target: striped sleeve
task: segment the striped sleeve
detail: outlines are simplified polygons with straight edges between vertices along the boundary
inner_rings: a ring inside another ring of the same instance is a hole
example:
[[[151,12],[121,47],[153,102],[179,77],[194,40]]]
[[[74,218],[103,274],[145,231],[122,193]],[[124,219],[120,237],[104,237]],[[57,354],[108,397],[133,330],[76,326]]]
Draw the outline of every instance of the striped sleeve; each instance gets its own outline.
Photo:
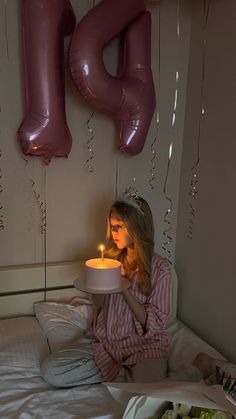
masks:
[[[145,328],[143,328],[140,322],[135,318],[134,320],[136,329],[139,336],[144,336],[147,338],[154,338],[158,335],[165,330],[166,323],[168,319],[171,314],[172,302],[171,270],[168,261],[159,256],[154,258],[152,266],[152,276],[151,280],[153,288],[151,293],[144,305],[147,313],[147,319]]]

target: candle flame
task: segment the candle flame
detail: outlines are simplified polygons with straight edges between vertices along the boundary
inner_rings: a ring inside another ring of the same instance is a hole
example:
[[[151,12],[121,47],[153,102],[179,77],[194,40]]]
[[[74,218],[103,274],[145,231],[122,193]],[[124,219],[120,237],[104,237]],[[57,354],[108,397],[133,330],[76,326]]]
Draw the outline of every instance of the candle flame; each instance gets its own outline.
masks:
[[[105,247],[102,243],[100,246],[99,244],[99,249],[101,252],[101,258],[104,259],[104,251]]]

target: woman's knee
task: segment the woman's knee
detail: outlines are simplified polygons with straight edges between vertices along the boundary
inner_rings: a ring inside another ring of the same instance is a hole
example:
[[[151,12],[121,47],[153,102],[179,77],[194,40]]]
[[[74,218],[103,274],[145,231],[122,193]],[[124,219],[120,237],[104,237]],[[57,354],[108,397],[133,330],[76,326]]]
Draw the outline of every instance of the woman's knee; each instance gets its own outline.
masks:
[[[135,382],[157,382],[162,380],[166,378],[167,374],[167,359],[163,358],[155,359],[145,359],[139,362],[135,365],[130,368],[130,371],[128,381]]]

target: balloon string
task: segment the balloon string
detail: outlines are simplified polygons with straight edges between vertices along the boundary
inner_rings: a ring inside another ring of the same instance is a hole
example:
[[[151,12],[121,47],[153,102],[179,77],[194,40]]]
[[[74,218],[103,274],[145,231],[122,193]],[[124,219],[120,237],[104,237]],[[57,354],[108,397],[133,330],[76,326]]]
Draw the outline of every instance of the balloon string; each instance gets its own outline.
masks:
[[[116,166],[115,181],[115,199],[117,198],[118,194],[118,187],[119,171],[119,157],[117,152],[116,161]]]
[[[5,16],[5,32],[6,46],[7,58],[9,62],[9,48],[8,35],[8,31],[7,16],[7,0],[5,0],[5,14],[4,12]]]
[[[0,230],[4,230],[5,229],[4,220],[4,208],[2,204],[2,199],[0,202]],[[3,177],[2,174],[2,168],[0,167],[0,196],[3,192],[2,177]],[[2,151],[0,148],[0,159],[2,156]]]
[[[198,172],[200,160],[200,145],[201,135],[202,121],[205,114],[204,94],[205,74],[205,67],[206,45],[206,32],[209,15],[210,6],[211,0],[210,0],[206,6],[206,0],[204,0],[204,7],[203,16],[204,14],[203,23],[203,39],[202,62],[201,90],[201,103],[200,114],[198,122],[197,147],[196,160],[194,164],[191,169],[191,173],[189,189],[188,194],[190,198],[189,207],[189,218],[187,234],[188,239],[193,239],[193,231],[196,213],[196,208],[195,210],[194,202],[196,198],[198,193],[199,179]]]
[[[92,120],[94,113],[93,111],[92,113],[87,121],[86,125],[88,130],[89,130],[90,134],[90,138],[89,139],[86,143],[87,151],[88,149],[89,156],[86,161],[86,165],[87,167],[89,172],[93,172],[94,170],[93,165],[92,167],[91,163],[94,157],[93,149],[92,148],[92,144],[94,137],[94,131],[91,127],[90,125],[90,121]]]
[[[156,168],[156,156],[155,147],[159,132],[159,100],[157,100],[157,104],[156,123],[156,135],[152,143],[151,144],[151,167],[150,171],[151,175],[148,182],[149,182],[149,186],[152,191],[154,188],[154,184]],[[160,63],[161,61],[161,33],[160,28],[161,26],[160,21],[161,23],[160,14],[160,6],[159,6],[158,27],[158,79],[157,81],[158,89],[160,89],[161,69]]]
[[[173,202],[171,198],[167,193],[167,183],[169,175],[170,167],[172,159],[173,145],[173,139],[172,137],[169,147],[168,161],[167,166],[167,170],[164,185],[164,196],[168,204],[167,210],[164,215],[164,223],[166,224],[166,228],[163,232],[164,241],[162,245],[162,249],[164,250],[166,257],[172,265],[172,255],[171,246],[173,239],[171,233],[172,227],[170,219],[173,206]],[[175,127],[176,121],[176,117],[178,101],[178,93],[179,79],[178,62],[177,64],[177,69],[175,75],[175,84],[174,101],[173,106],[171,127],[172,131],[172,136]],[[179,47],[180,31],[180,5],[179,0],[177,2],[177,17],[176,34],[176,38],[178,47]]]

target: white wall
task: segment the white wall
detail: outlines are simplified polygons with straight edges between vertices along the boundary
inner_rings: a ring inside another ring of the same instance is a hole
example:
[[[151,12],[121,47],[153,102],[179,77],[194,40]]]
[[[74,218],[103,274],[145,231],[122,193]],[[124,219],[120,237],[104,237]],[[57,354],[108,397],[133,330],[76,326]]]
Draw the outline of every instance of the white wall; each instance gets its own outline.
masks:
[[[193,235],[192,240],[187,239],[187,231],[189,215],[189,200],[188,195],[191,167],[196,163],[199,113],[201,105],[202,19],[203,1],[194,2],[189,66],[189,70],[181,177],[176,252],[176,267],[180,280],[178,311],[179,317],[232,361],[236,361],[235,307],[236,283],[235,247],[236,229],[236,199],[235,195],[236,173],[235,157],[236,153],[236,120],[235,116],[236,104],[236,56],[235,49],[236,27],[236,4],[234,0],[211,1],[206,32],[204,97],[205,105],[205,114],[201,121],[200,152],[200,160],[197,168],[198,180],[198,194],[194,203],[195,211]]]
[[[47,205],[47,235],[46,262],[82,259],[97,255],[97,245],[105,240],[107,210],[114,199],[116,193],[133,184],[133,177],[137,178],[134,185],[149,202],[153,210],[156,228],[157,250],[162,251],[163,238],[162,233],[166,226],[163,219],[168,203],[163,193],[163,187],[167,168],[169,143],[174,135],[174,150],[168,177],[168,195],[172,196],[173,206],[171,214],[172,241],[171,256],[174,261],[176,223],[182,138],[185,108],[185,94],[187,77],[189,36],[191,23],[188,0],[180,1],[181,40],[177,42],[176,38],[177,16],[177,0],[166,0],[161,3],[151,1],[146,3],[153,16],[152,39],[152,63],[157,91],[158,108],[160,112],[159,137],[155,144],[155,169],[154,190],[150,189],[152,151],[151,146],[156,135],[156,116],[154,116],[143,152],[139,156],[132,157],[117,151],[118,132],[110,116],[101,112],[87,104],[79,95],[67,73],[66,82],[66,103],[68,124],[73,137],[73,147],[68,159],[53,158],[49,166],[45,166],[40,159],[27,157],[27,165],[16,140],[16,131],[24,116],[21,58],[21,31],[18,1],[0,2],[0,26],[1,30],[0,49],[1,123],[0,141],[2,154],[0,160],[3,191],[1,195],[3,217],[5,229],[0,232],[1,247],[0,258],[0,266],[17,265],[45,262],[44,247],[44,236],[39,232],[42,224],[39,203],[35,200],[33,189],[40,194],[40,200]],[[93,111],[95,112],[90,124],[94,131],[94,139],[92,144],[94,155],[92,163],[95,172],[90,174],[86,165],[87,153],[86,144],[90,136],[86,123]],[[181,76],[179,86],[179,102],[175,130],[171,129],[175,83],[175,75],[177,64]],[[117,57],[117,44],[115,41],[105,52],[105,63],[110,72],[115,72]],[[72,0],[73,5],[78,21],[92,6],[93,2],[85,0]],[[159,77],[158,70],[159,43],[158,34],[158,17],[161,8],[161,72]],[[118,180],[116,180],[117,168],[118,160]],[[9,51],[9,59],[7,55],[7,42]],[[32,180],[36,183],[32,189]]]
[[[174,262],[176,252],[176,268],[180,280],[179,293],[179,317],[228,357],[235,361],[236,346],[234,318],[235,274],[235,174],[235,105],[236,69],[235,38],[236,6],[234,0],[219,0],[210,2],[210,12],[208,21],[204,89],[206,114],[201,126],[198,197],[195,201],[194,231],[192,241],[186,238],[189,218],[188,195],[191,168],[196,161],[198,128],[201,94],[203,1],[178,0],[146,1],[147,6],[153,16],[152,39],[152,62],[157,94],[157,108],[160,113],[160,122],[155,149],[155,169],[154,190],[150,189],[149,182],[151,175],[151,147],[157,131],[156,116],[154,116],[143,152],[139,156],[131,157],[117,151],[117,130],[111,118],[88,105],[81,99],[67,74],[66,81],[66,96],[67,118],[73,138],[73,147],[68,159],[53,159],[49,166],[45,166],[38,158],[27,158],[27,166],[16,140],[16,131],[24,115],[20,39],[19,2],[15,1],[0,2],[0,147],[1,151],[0,162],[2,191],[0,198],[5,229],[0,231],[1,250],[0,266],[81,259],[97,255],[97,245],[105,239],[106,212],[116,193],[133,184],[150,203],[154,214],[156,230],[156,248],[162,255],[163,232],[166,228],[164,215],[169,205],[163,190],[167,171],[169,145],[173,141],[173,150],[167,181],[166,195],[171,198],[173,205],[170,216],[172,243],[170,247],[171,257]],[[35,189],[47,206],[47,245],[46,260],[44,253],[44,238],[40,232],[41,216],[38,203],[34,198],[31,179],[35,182]],[[87,153],[86,144],[90,136],[85,122],[95,110],[91,123],[95,137],[93,143],[94,157],[93,161],[94,173],[89,173],[86,166]],[[117,59],[117,41],[105,50],[105,63],[110,72],[115,74]],[[72,4],[77,16],[77,22],[92,6],[92,0],[72,0]],[[175,87],[175,75],[177,68],[180,76],[175,127],[171,128]],[[180,7],[180,41],[176,37],[178,3]],[[158,32],[159,10],[161,26],[160,33],[160,75],[158,71],[159,44]],[[182,156],[182,141],[184,137],[184,147]],[[187,101],[185,106],[186,87],[187,91]],[[179,190],[180,170],[181,181]]]

